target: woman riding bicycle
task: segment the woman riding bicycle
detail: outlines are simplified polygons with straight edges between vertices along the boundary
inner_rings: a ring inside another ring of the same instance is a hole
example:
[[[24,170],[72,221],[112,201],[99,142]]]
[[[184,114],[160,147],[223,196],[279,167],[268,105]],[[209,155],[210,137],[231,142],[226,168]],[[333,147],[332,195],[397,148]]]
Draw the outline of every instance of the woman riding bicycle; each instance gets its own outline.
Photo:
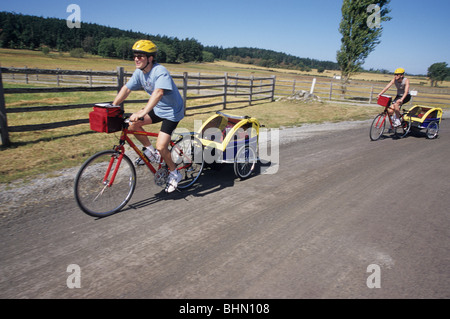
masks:
[[[150,141],[147,136],[141,135],[136,135],[136,138],[142,143],[144,154],[152,161],[159,161],[159,155],[163,158],[170,172],[166,188],[166,192],[173,192],[177,186],[182,177],[180,173],[176,170],[176,166],[172,159],[168,147],[172,133],[175,129],[180,121],[184,118],[184,105],[183,100],[170,74],[166,68],[156,62],[157,47],[151,40],[139,40],[132,47],[136,69],[132,76],[119,92],[114,100],[113,105],[120,105],[129,95],[133,91],[143,89],[151,96],[144,108],[130,116],[130,124],[129,129],[133,131],[144,131],[143,126],[148,124],[152,124],[162,122],[156,143],[156,149],[152,146]],[[144,164],[141,159],[137,164]]]
[[[395,128],[396,127],[401,125],[400,119],[400,109],[402,105],[409,102],[411,98],[409,91],[410,83],[408,78],[405,78],[405,71],[402,67],[395,70],[394,78],[390,82],[381,92],[379,96],[385,93],[394,83],[397,89],[397,94],[393,101],[391,106],[388,110],[389,115],[392,117]]]

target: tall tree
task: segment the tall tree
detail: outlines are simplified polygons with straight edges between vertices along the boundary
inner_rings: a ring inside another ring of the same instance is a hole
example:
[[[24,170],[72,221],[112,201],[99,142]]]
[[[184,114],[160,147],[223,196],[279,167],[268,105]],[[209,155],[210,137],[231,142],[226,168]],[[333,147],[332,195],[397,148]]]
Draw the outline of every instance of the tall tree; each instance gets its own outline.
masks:
[[[342,35],[341,42],[341,47],[337,54],[337,61],[341,71],[342,90],[344,95],[346,91],[346,86],[351,76],[359,72],[365,60],[380,42],[380,38],[383,30],[381,23],[392,19],[387,15],[391,10],[387,7],[391,0],[381,0],[377,1],[371,0],[343,0],[342,9],[342,19],[340,23],[339,30]]]

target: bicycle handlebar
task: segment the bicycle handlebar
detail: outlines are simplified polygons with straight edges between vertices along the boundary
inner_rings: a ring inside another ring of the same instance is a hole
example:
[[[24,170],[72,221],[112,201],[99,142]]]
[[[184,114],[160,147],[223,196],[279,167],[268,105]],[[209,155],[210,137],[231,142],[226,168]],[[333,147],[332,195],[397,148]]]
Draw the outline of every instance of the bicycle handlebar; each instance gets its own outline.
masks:
[[[129,124],[131,122],[129,117],[124,119],[124,123]],[[143,121],[144,119],[144,117],[140,117],[139,119],[138,117],[138,120]]]

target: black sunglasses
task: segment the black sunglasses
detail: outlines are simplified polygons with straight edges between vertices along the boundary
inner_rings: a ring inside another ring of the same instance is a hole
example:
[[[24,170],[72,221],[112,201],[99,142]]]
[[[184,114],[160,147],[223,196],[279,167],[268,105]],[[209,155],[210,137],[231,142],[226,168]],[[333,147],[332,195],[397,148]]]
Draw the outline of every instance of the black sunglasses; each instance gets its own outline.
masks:
[[[135,58],[139,59],[141,59],[147,56],[143,54],[134,54],[133,59],[137,59]]]

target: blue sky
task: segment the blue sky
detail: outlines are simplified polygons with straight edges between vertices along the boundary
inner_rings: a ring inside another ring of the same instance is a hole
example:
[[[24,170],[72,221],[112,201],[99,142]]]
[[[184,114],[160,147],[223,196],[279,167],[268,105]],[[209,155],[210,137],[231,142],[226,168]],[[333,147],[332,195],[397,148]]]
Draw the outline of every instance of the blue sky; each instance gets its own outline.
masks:
[[[42,1],[28,0],[14,1],[0,0],[0,10],[32,15],[65,19],[71,14],[66,11],[69,4],[78,4],[81,9],[81,21],[147,33],[153,35],[157,34],[180,38],[194,38],[205,46],[212,45],[227,47],[253,47],[273,50],[297,56],[330,61],[336,61],[336,52],[339,48],[341,36],[338,30],[341,14],[342,0],[229,0],[225,1],[207,0],[175,0],[167,1],[141,0],[137,1],[73,0],[48,0]],[[425,74],[430,65],[437,62],[447,62],[450,66],[450,0],[391,0],[390,8],[392,20],[382,25],[384,29],[381,42],[366,60],[365,68],[393,70],[401,66],[410,74]]]

